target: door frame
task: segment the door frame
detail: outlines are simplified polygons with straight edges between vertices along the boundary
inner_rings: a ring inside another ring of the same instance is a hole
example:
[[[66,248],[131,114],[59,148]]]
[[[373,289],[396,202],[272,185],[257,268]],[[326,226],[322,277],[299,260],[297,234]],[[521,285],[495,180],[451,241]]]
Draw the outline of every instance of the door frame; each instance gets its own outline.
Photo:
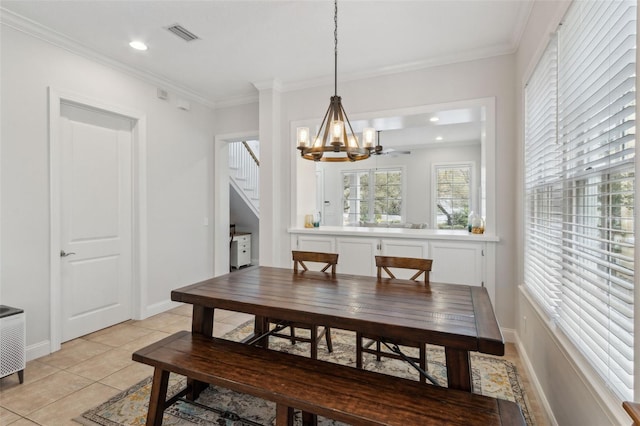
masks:
[[[229,144],[248,140],[257,139],[258,130],[245,132],[216,135],[214,142],[214,181],[212,198],[213,202],[214,222],[214,234],[213,238],[214,244],[214,276],[222,275],[229,272],[230,259],[229,240],[230,213],[229,188],[230,183],[229,172]]]
[[[135,123],[132,129],[132,251],[132,305],[131,318],[142,319],[145,311],[147,288],[147,226],[146,115],[142,112],[72,92],[48,87],[49,127],[50,215],[50,353],[61,349],[62,329],[62,295],[61,268],[59,252],[61,247],[61,221],[62,217],[61,176],[62,169],[60,132],[61,126],[61,103],[70,103],[91,109],[119,115],[129,118]]]

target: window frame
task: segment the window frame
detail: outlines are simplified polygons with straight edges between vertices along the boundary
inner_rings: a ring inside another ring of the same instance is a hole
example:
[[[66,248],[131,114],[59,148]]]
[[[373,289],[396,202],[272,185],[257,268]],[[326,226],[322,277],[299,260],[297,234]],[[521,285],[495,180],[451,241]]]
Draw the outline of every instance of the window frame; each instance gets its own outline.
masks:
[[[400,223],[406,223],[406,166],[392,166],[388,167],[381,167],[362,169],[349,169],[341,170],[339,185],[340,183],[342,226],[360,226],[360,220],[356,220],[353,224],[345,222],[345,217],[344,206],[346,202],[344,195],[344,179],[346,174],[363,174],[365,173],[369,175],[369,179],[372,183],[367,202],[369,206],[368,216],[371,218],[367,223],[377,223],[375,219],[375,194],[376,190],[375,175],[379,172],[399,172],[401,177],[401,193],[400,198],[401,202],[400,215]],[[390,223],[388,222],[379,222],[382,223]],[[348,215],[352,215],[350,212]]]
[[[459,161],[457,162],[438,162],[432,163],[431,178],[431,203],[430,210],[432,217],[432,223],[433,229],[439,229],[437,220],[438,212],[437,204],[438,194],[438,169],[443,168],[470,167],[469,192],[469,210],[468,214],[475,213],[484,216],[479,207],[477,200],[476,165],[476,161]],[[449,228],[441,228],[445,230]]]

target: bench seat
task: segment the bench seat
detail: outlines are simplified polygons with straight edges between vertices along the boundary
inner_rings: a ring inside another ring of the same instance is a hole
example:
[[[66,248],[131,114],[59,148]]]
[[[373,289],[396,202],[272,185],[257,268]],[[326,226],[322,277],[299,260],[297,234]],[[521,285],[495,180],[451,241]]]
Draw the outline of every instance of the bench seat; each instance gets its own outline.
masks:
[[[298,409],[354,425],[515,425],[525,425],[522,413],[518,405],[513,402],[491,398],[462,391],[436,387],[410,380],[261,348],[184,331],[172,335],[135,352],[132,359],[155,367],[147,425],[161,425],[165,403],[169,371],[202,382],[212,384],[265,399],[276,403],[276,425],[281,426],[293,424],[293,408]]]

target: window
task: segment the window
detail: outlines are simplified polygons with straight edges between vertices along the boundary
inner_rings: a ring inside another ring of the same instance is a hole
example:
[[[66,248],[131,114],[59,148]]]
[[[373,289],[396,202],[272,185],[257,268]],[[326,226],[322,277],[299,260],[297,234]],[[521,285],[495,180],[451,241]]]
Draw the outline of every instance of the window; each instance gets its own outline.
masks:
[[[404,221],[402,196],[403,192],[402,169],[378,169],[373,170],[347,171],[343,172],[343,204],[344,208],[343,225],[348,226],[356,226],[361,223],[373,222],[378,223],[400,223]]]
[[[636,2],[573,2],[562,25],[546,50],[525,89],[525,182],[526,200],[525,223],[525,285],[536,300],[550,315],[620,399],[633,400],[634,245],[635,147],[635,76]]]
[[[466,229],[468,222],[468,217],[470,213],[472,186],[472,175],[473,167],[471,163],[466,164],[444,165],[434,165],[434,173],[435,191],[434,201],[434,216],[436,219],[436,228],[441,229]]]

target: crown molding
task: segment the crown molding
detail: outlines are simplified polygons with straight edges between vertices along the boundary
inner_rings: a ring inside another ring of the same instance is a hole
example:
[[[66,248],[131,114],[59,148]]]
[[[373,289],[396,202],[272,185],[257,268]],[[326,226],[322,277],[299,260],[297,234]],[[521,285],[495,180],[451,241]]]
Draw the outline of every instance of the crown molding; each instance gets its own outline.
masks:
[[[252,83],[256,89],[260,91],[265,90],[273,90],[280,93],[283,89],[283,83],[278,79],[266,79],[258,81]]]
[[[342,74],[338,79],[339,82],[347,82],[361,80],[398,74],[423,70],[439,66],[448,65],[465,62],[512,54],[516,52],[517,48],[510,43],[506,44],[498,45],[483,49],[476,49],[458,54],[437,57],[414,62],[380,68],[371,71]],[[295,81],[284,83],[282,88],[284,92],[300,90],[329,85],[333,83],[333,78],[329,76],[319,78]]]
[[[533,9],[534,1],[529,1],[520,3],[520,6],[516,20],[515,26],[516,30],[513,34],[511,41],[511,45],[514,52],[517,51],[526,28],[528,21]]]
[[[219,109],[250,104],[257,103],[259,102],[259,98],[258,94],[249,94],[251,95],[246,95],[229,98],[225,99],[217,100],[215,104],[215,109]]]
[[[124,73],[142,80],[155,86],[161,87],[191,100],[202,104],[210,108],[216,108],[216,103],[212,100],[208,99],[161,76],[126,65],[121,62],[96,52],[87,46],[80,43],[62,34],[40,24],[8,10],[0,6],[0,24],[7,26],[60,48],[115,69]]]

